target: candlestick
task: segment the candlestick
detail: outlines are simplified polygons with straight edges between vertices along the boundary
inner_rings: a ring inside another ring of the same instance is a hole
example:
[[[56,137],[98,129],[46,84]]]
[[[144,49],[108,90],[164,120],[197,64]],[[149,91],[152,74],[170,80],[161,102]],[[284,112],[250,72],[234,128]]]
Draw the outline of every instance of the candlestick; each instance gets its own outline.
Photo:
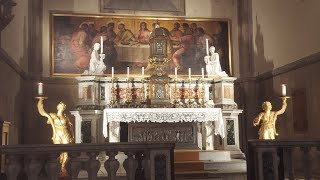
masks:
[[[191,80],[191,68],[187,69],[189,70],[189,80]]]
[[[206,53],[208,57],[209,55],[209,39],[206,39]]]
[[[175,80],[177,80],[177,68],[175,66]]]
[[[103,36],[100,36],[100,46],[101,44],[100,51],[102,55],[103,53]]]
[[[129,75],[130,73],[129,74],[129,70],[130,72],[129,67],[127,67],[127,77],[129,80]]]
[[[38,95],[42,96],[43,94],[43,83],[39,82],[41,83],[38,83]]]
[[[112,78],[114,78],[114,67],[112,67]]]
[[[202,79],[204,79],[204,68],[201,69],[202,73]]]
[[[281,85],[281,91],[282,89],[281,93],[282,91],[282,96],[286,96],[286,85],[284,84]]]
[[[144,78],[144,67],[142,67],[142,78]]]

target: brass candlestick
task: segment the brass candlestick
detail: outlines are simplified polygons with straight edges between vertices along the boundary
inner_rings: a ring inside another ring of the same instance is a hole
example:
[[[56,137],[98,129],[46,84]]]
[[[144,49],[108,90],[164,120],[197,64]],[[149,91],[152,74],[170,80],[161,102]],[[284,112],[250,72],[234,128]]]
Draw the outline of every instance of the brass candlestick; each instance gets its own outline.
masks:
[[[142,78],[142,82],[141,93],[141,103],[144,104],[146,103],[145,92],[144,82],[144,78]]]
[[[126,99],[125,103],[127,104],[131,104],[132,102],[132,94],[131,89],[129,85],[129,77],[127,80],[126,97],[125,95]]]
[[[200,97],[201,97],[201,106],[203,109],[206,105],[204,104],[206,104],[205,97],[205,89],[204,80],[202,77],[201,81],[202,85]]]
[[[112,77],[111,81],[112,85],[111,90],[111,96],[110,105],[112,106],[116,105],[117,101],[116,100],[116,94],[117,96],[116,88],[114,86],[114,78]]]
[[[188,107],[191,107],[191,105],[193,102],[191,98],[192,98],[193,90],[192,88],[191,90],[191,78],[189,78],[189,82],[188,95],[188,99],[187,104],[188,102]]]

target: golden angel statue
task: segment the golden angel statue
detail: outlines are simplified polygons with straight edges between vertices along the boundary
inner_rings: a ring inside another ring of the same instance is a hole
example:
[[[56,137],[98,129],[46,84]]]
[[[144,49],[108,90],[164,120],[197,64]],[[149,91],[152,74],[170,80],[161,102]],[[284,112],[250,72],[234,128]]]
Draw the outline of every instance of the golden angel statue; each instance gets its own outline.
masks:
[[[254,119],[253,124],[255,126],[259,126],[257,125],[261,124],[261,126],[259,130],[259,139],[275,139],[275,135],[276,136],[280,135],[277,133],[275,123],[276,125],[277,116],[282,114],[285,112],[287,105],[286,101],[288,97],[281,97],[282,101],[282,108],[278,111],[271,111],[272,107],[272,104],[268,101],[263,102],[262,106],[262,110],[263,108],[264,112],[259,113],[257,117]]]
[[[47,124],[50,124],[52,128],[53,133],[52,138],[53,143],[56,144],[69,144],[74,142],[74,133],[73,126],[69,119],[64,112],[65,108],[66,110],[66,105],[62,102],[60,102],[57,106],[57,113],[48,113],[44,110],[43,103],[44,97],[39,97],[39,100],[37,105],[40,115],[47,117]],[[66,175],[66,163],[68,158],[68,154],[65,152],[60,154],[59,161],[61,165],[61,172]]]

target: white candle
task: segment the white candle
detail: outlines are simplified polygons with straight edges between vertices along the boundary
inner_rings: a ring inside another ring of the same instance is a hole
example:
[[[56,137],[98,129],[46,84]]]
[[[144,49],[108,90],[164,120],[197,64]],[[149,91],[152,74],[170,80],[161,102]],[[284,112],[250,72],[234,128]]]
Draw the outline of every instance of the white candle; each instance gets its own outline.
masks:
[[[177,68],[175,66],[175,80],[177,80]]]
[[[112,78],[114,78],[114,67],[112,67]]]
[[[103,36],[100,36],[100,45],[101,43],[100,51],[102,55],[103,53]]]
[[[282,96],[286,96],[286,86],[287,85],[283,84],[281,86],[281,90],[282,94],[281,92]]]
[[[191,81],[191,68],[189,68],[189,78]]]
[[[43,83],[39,82],[41,83],[38,83],[38,95],[42,96],[43,94]]]
[[[202,79],[204,79],[204,68],[201,69],[202,73]]]
[[[129,75],[130,73],[129,74],[129,70],[130,72],[129,67],[127,67],[127,77],[129,80]]]
[[[142,78],[144,78],[144,67],[142,67]]]
[[[209,55],[209,39],[206,39],[206,53],[208,57]]]

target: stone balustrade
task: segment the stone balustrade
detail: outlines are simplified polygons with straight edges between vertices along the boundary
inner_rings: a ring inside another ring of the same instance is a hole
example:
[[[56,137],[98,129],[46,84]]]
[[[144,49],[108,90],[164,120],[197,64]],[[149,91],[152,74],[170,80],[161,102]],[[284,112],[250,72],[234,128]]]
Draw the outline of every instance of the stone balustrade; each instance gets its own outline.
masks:
[[[58,145],[20,145],[0,146],[0,154],[3,155],[6,161],[4,174],[0,174],[2,178],[10,180],[17,180],[18,175],[21,179],[38,180],[40,173],[47,175],[48,180],[67,179],[60,177],[60,165],[57,159],[62,152],[68,152],[69,158],[67,165],[67,170],[69,175],[68,179],[77,180],[81,170],[87,171],[87,179],[94,180],[98,178],[98,171],[103,167],[107,173],[107,179],[112,180],[119,179],[117,172],[120,166],[122,166],[116,157],[120,153],[125,154],[126,158],[123,163],[127,180],[152,180],[159,179],[170,180],[174,179],[174,159],[173,155],[174,145],[173,143],[159,143],[155,144],[149,143],[111,143],[107,144],[80,144]],[[104,163],[101,164],[100,158],[105,157]]]
[[[320,147],[320,140],[308,139],[296,139],[292,140],[249,140],[248,145],[247,164],[248,180],[259,180],[270,179],[274,180],[283,179],[287,179],[291,180],[296,179],[319,179],[317,167],[312,168],[312,164],[317,164],[318,158],[314,158],[319,153]]]

